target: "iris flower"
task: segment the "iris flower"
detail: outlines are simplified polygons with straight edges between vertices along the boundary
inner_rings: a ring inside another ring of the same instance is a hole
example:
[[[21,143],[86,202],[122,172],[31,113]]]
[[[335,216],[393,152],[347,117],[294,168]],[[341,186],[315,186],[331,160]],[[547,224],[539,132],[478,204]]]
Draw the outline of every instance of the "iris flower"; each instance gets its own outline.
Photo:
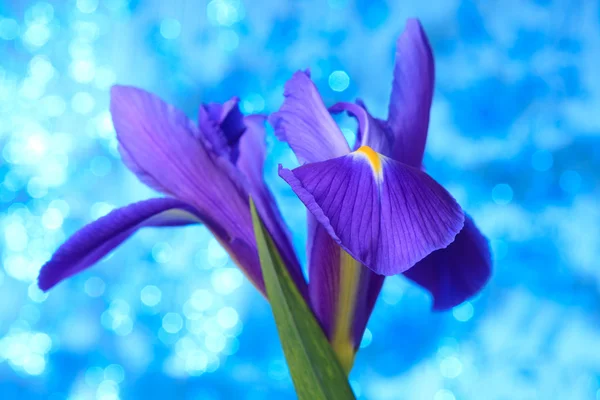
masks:
[[[141,228],[203,224],[207,227],[260,292],[266,295],[252,222],[249,199],[253,199],[259,215],[272,238],[297,288],[308,302],[345,369],[349,371],[367,323],[386,276],[402,274],[429,291],[433,297],[433,309],[440,310],[451,308],[477,293],[487,281],[491,267],[487,241],[449,193],[422,169],[434,83],[433,57],[428,41],[418,21],[410,19],[398,43],[388,118],[384,121],[371,116],[362,102],[336,104],[328,111],[307,72],[298,72],[286,83],[282,108],[269,118],[278,137],[288,143],[302,165],[292,170],[280,167],[280,175],[291,187],[309,211],[307,248],[309,279],[308,286],[273,197],[263,179],[265,117],[256,115],[243,117],[236,97],[223,104],[205,104],[200,107],[198,124],[193,123],[183,113],[152,94],[137,88],[117,86],[111,90],[111,112],[124,163],[143,183],[167,196],[141,201],[115,210],[84,227],[65,242],[41,269],[38,283],[41,289],[48,290],[63,280],[90,267]],[[345,111],[358,120],[357,141],[352,150],[330,115]]]
[[[269,118],[278,137],[289,144],[301,166],[292,170],[280,167],[279,173],[309,210],[308,225],[309,294],[312,307],[344,366],[349,370],[385,277],[401,273],[432,293],[434,310],[443,310],[456,306],[479,291],[490,277],[491,263],[487,241],[449,193],[432,178],[423,171],[422,164],[434,87],[434,63],[430,45],[418,20],[409,20],[397,43],[393,83],[387,120],[374,118],[361,102],[335,104],[328,112],[308,72],[298,71],[285,85],[283,106]],[[358,120],[357,141],[352,150],[329,112],[346,111]]]
[[[262,172],[265,155],[264,129],[265,117],[258,115],[244,117],[238,107],[238,99],[234,98],[223,104],[207,104],[200,107],[198,124],[193,123],[184,113],[144,90],[131,87],[116,86],[112,88],[110,108],[122,158],[127,167],[145,184],[167,196],[140,201],[115,210],[84,227],[67,240],[41,269],[38,281],[40,289],[47,291],[61,281],[93,265],[138,230],[144,227],[165,227],[203,223],[212,233],[253,284],[265,295],[265,291],[252,223],[248,196],[253,198],[260,216],[272,237],[300,292],[306,296],[307,286],[287,231],[271,194],[264,181]]]

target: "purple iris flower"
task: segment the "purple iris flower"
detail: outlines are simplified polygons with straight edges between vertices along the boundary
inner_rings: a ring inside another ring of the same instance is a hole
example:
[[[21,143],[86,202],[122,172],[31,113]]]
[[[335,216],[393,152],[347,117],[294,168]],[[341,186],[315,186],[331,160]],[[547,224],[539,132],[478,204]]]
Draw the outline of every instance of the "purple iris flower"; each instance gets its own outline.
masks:
[[[429,291],[433,297],[433,309],[440,310],[451,308],[477,293],[487,283],[491,270],[490,254],[487,241],[449,193],[421,169],[428,128],[434,83],[434,63],[430,45],[418,20],[409,20],[397,43],[393,84],[387,120],[372,117],[362,102],[337,104],[327,110],[308,72],[298,72],[286,83],[283,106],[269,119],[278,137],[288,143],[302,166],[291,170],[280,167],[280,175],[291,187],[309,211],[308,226],[309,293],[312,306],[344,365],[351,364],[385,277],[401,273]],[[357,140],[353,152],[330,114],[345,111],[358,120]]]
[[[141,228],[185,225],[203,223],[212,233],[254,285],[265,295],[265,289],[253,229],[248,196],[253,198],[260,216],[272,237],[300,292],[307,295],[307,286],[287,231],[273,198],[263,179],[263,166],[265,155],[265,117],[259,115],[243,116],[238,107],[238,99],[234,98],[223,104],[207,104],[200,107],[198,125],[189,120],[183,113],[151,93],[133,87],[117,86],[111,90],[111,113],[124,163],[144,183],[167,196],[137,202],[115,210],[84,227],[67,240],[41,269],[38,282],[41,289],[48,290],[63,280],[91,266]]]

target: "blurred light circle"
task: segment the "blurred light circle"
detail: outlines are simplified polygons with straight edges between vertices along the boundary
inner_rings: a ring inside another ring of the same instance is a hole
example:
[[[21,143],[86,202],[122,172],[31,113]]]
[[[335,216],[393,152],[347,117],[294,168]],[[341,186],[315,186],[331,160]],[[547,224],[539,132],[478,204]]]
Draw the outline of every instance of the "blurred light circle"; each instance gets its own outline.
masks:
[[[96,220],[108,214],[116,208],[112,205],[107,203],[102,202],[98,202],[93,204],[90,210],[91,216],[93,220]]]
[[[205,345],[208,350],[214,353],[220,353],[226,346],[226,337],[221,334],[208,334],[205,339]]]
[[[213,271],[211,278],[211,283],[216,292],[220,294],[228,294],[232,293],[242,285],[244,277],[240,271],[236,268],[223,268]]]
[[[43,333],[36,333],[31,336],[29,346],[31,351],[41,355],[48,353],[51,348],[52,344],[52,340],[47,334]]]
[[[162,21],[160,25],[160,32],[163,37],[167,39],[176,39],[180,35],[181,31],[181,25],[179,21],[171,18],[167,18]]]
[[[451,356],[442,360],[440,364],[440,371],[444,377],[452,379],[458,377],[462,371],[462,364],[455,356]]]
[[[63,216],[59,209],[53,208],[48,208],[42,217],[42,223],[45,228],[49,230],[54,230],[58,229],[62,226],[63,222]]]
[[[372,332],[368,329],[366,329],[364,333],[363,337],[360,344],[360,348],[365,348],[369,346],[372,342],[373,337]]]
[[[110,380],[103,380],[98,386],[96,393],[96,400],[120,400],[118,395],[119,391],[118,385],[114,382]]]
[[[534,169],[538,171],[543,172],[549,170],[553,165],[553,158],[552,153],[546,150],[540,150],[533,153],[531,160],[531,164]]]
[[[95,65],[92,61],[86,60],[75,60],[70,65],[70,73],[74,80],[80,83],[87,83],[91,82],[94,78],[95,74]]]
[[[0,18],[0,39],[8,40],[12,40],[16,38],[19,34],[19,29],[20,31],[19,24],[14,19],[6,18]]]
[[[192,295],[190,299],[191,303],[195,309],[201,311],[209,309],[213,303],[213,297],[212,293],[204,289],[200,289],[195,291]]]
[[[162,296],[161,290],[157,287],[153,285],[149,285],[144,287],[141,291],[140,296],[142,303],[149,307],[153,307],[159,304],[161,300]]]
[[[217,316],[217,320],[220,325],[225,329],[229,329],[234,327],[238,323],[239,317],[237,311],[231,307],[224,307],[218,311]]]
[[[6,225],[4,229],[4,237],[5,243],[7,248],[15,252],[19,252],[25,250],[27,247],[29,239],[28,236],[27,231],[24,225],[16,221]]]
[[[107,380],[112,381],[118,384],[122,382],[123,382],[125,376],[125,372],[122,366],[118,364],[112,364],[108,366],[107,366],[104,371],[104,378]]]
[[[456,398],[452,392],[448,390],[444,389],[440,389],[442,390],[437,391],[435,395],[434,396],[434,400],[456,400]]]
[[[204,372],[207,366],[208,362],[208,357],[204,352],[199,350],[195,350],[190,352],[186,359],[185,363],[185,367],[187,371],[193,373]]]
[[[227,29],[220,32],[218,38],[219,45],[223,50],[228,51],[234,51],[238,47],[239,43],[239,37],[237,33],[231,30]]]
[[[338,70],[333,72],[329,75],[329,85],[331,89],[337,92],[341,92],[347,89],[350,83],[350,79],[346,72]]]
[[[40,303],[44,301],[45,301],[48,296],[48,292],[47,294],[38,288],[37,283],[32,283],[28,288],[28,294],[29,298],[35,302]]]
[[[182,329],[183,325],[183,320],[180,315],[176,313],[171,312],[166,314],[163,318],[162,322],[162,326],[165,331],[173,334],[178,332]]]
[[[493,188],[492,193],[492,198],[495,203],[500,205],[504,205],[508,204],[512,201],[513,197],[513,191],[510,185],[502,183],[503,184],[498,184]]]
[[[570,194],[574,194],[580,191],[582,183],[581,175],[577,172],[572,170],[567,170],[562,173],[560,177],[559,183],[562,190]]]
[[[473,317],[474,313],[474,309],[471,303],[467,301],[460,305],[456,307],[454,307],[452,312],[454,317],[457,321],[463,322],[467,322],[468,321]]]
[[[152,255],[156,262],[163,264],[169,262],[172,256],[173,251],[171,246],[168,243],[160,242],[154,245],[152,249]]]
[[[24,42],[34,47],[41,47],[47,42],[50,37],[51,33],[49,29],[45,24],[39,23],[35,23],[28,26],[22,37]]]
[[[91,297],[99,297],[104,293],[105,289],[105,283],[101,278],[97,277],[92,277],[87,279],[84,285],[84,289],[86,293]]]
[[[84,379],[86,384],[91,387],[95,387],[101,383],[103,381],[104,373],[103,369],[99,367],[95,366],[87,369],[84,375]]]
[[[33,353],[26,357],[23,364],[23,367],[26,372],[31,375],[39,375],[43,373],[46,367],[46,363],[44,357],[38,354]]]
[[[42,56],[36,56],[30,61],[29,66],[29,71],[32,77],[36,82],[44,84],[48,82],[55,74],[55,70],[52,64],[46,57]]]
[[[27,191],[29,195],[33,198],[41,198],[47,195],[47,186],[42,179],[36,177],[32,177],[29,181],[27,185]]]
[[[274,360],[269,363],[268,370],[268,374],[271,379],[276,380],[283,380],[288,378],[289,372],[287,365],[284,360]]]
[[[88,14],[93,13],[97,9],[99,1],[97,0],[77,0],[76,4],[78,9],[83,13],[87,13]]]

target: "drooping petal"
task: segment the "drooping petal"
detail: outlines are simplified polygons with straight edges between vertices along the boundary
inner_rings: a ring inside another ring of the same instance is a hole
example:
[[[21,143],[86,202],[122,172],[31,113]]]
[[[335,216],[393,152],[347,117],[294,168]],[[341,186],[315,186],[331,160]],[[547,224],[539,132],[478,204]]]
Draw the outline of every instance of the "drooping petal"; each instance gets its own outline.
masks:
[[[376,153],[366,146],[346,156],[322,162],[308,164],[297,168],[292,171],[280,168],[280,175],[287,182],[310,211],[339,245],[356,259],[379,274],[388,276],[404,272],[433,251],[448,246],[463,226],[464,216],[460,207],[448,192],[424,172]]]
[[[244,185],[244,179],[230,161],[207,149],[198,129],[182,112],[164,102],[156,96],[143,90],[131,87],[115,86],[111,92],[111,112],[115,128],[123,153],[127,155],[127,165],[139,176],[142,181],[154,183],[154,187],[193,206],[196,210],[217,223],[226,233],[226,241],[222,244],[228,249],[235,242],[237,247],[255,249],[255,244],[247,192]],[[248,258],[235,260],[258,288],[263,289],[260,267],[257,253]]]
[[[265,140],[265,125],[266,117],[261,115],[253,115],[243,118],[246,129],[239,141],[239,157],[237,161],[237,167],[247,179],[249,191],[256,206],[257,210],[276,245],[284,262],[301,293],[307,295],[306,282],[294,249],[291,243],[290,236],[275,200],[263,177],[263,168],[266,155]]]
[[[285,141],[289,144],[301,164],[325,160],[349,154],[350,149],[341,131],[327,110],[315,86],[306,72],[298,71],[293,76],[286,84],[284,93],[285,99],[279,111],[269,116],[269,122],[273,125],[276,134],[280,140]]]
[[[163,198],[157,198],[138,202],[115,210],[87,225],[70,237],[55,253],[50,260],[42,267],[39,277],[39,287],[44,291],[48,290],[61,281],[89,267],[102,258],[142,227],[178,226],[204,222],[216,233],[223,234],[213,222],[197,213],[190,205],[175,199]]]
[[[388,124],[395,137],[394,144],[391,157],[412,166],[420,167],[423,156],[427,135],[434,83],[434,61],[430,45],[419,21],[415,19],[408,19],[405,30],[398,40],[396,51],[396,61],[394,72],[393,86],[389,105]]]
[[[485,237],[479,231],[470,217],[466,215],[463,229],[459,232],[454,241],[448,247],[435,251],[412,267],[404,275],[429,291],[433,297],[433,310],[445,310],[456,306],[479,292],[486,284],[491,274],[491,257],[488,243]]]
[[[244,117],[239,109],[239,99],[235,97],[222,104],[218,103],[203,104],[200,108],[199,113],[199,125],[202,138],[206,140],[214,153],[221,155],[226,155],[234,164],[238,156],[238,143],[246,128],[244,122]]]
[[[358,122],[357,139],[355,145],[355,150],[362,146],[368,146],[377,152],[390,157],[394,138],[386,122],[373,117],[370,114],[362,104],[357,104],[344,102],[340,102],[329,108],[330,112],[337,113],[345,111],[350,115],[356,118]]]

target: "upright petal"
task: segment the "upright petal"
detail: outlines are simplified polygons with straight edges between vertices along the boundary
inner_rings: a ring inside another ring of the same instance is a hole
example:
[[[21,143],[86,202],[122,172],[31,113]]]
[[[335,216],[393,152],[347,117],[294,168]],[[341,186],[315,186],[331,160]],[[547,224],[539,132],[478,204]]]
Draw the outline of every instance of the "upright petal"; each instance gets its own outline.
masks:
[[[124,153],[127,154],[127,165],[145,182],[151,181],[163,191],[193,206],[196,210],[217,223],[226,233],[226,248],[235,242],[238,247],[255,248],[254,236],[248,201],[248,194],[244,187],[243,177],[233,166],[229,160],[206,149],[204,141],[197,139],[201,136],[197,127],[180,111],[165,103],[156,96],[137,88],[116,86],[111,90],[111,112],[117,136]],[[256,286],[262,289],[262,280],[257,253],[250,258],[237,260]]]
[[[306,72],[299,71],[286,83],[284,92],[285,100],[279,111],[269,116],[269,121],[273,126],[279,139],[287,142],[290,146],[301,164],[325,160],[345,155],[350,152],[350,148],[341,131],[327,110],[315,86]]]
[[[343,365],[347,367],[352,364],[354,354],[360,343],[369,317],[373,309],[378,294],[385,277],[377,274],[362,265],[341,248],[330,236],[314,216],[309,215],[309,246],[308,250],[309,264],[309,290],[312,307],[326,334],[330,340]]]
[[[306,281],[290,239],[290,235],[272,194],[263,177],[263,166],[266,155],[265,142],[265,126],[266,116],[252,115],[244,118],[246,129],[239,141],[239,157],[237,161],[237,166],[247,180],[250,194],[254,200],[257,210],[274,241],[300,292],[307,296]]]
[[[356,118],[358,123],[357,138],[355,148],[356,149],[362,146],[368,146],[379,153],[390,157],[394,138],[386,122],[372,117],[363,104],[357,104],[344,102],[340,102],[329,108],[332,113],[337,113],[345,111],[350,115]]]
[[[222,104],[216,103],[203,104],[200,108],[199,113],[199,121],[200,133],[203,139],[207,141],[213,152],[219,155],[226,155],[234,164],[238,156],[238,143],[246,128],[244,122],[244,118],[238,106],[239,98],[235,97]]]
[[[470,217],[466,215],[464,227],[448,247],[435,251],[419,262],[412,268],[405,272],[405,276],[412,280],[429,291],[433,297],[433,310],[446,310],[458,305],[480,291],[486,284],[491,274],[491,257],[488,243],[486,239],[479,231]]]
[[[414,18],[407,21],[405,30],[398,40],[397,44],[392,93],[389,106],[388,123],[395,137],[391,157],[412,166],[420,167],[422,161],[428,130],[430,110],[433,95],[434,79],[434,61],[430,45],[419,21]]]
[[[39,285],[42,290],[48,290],[61,281],[89,267],[102,258],[142,227],[153,226],[178,226],[203,222],[210,226],[214,232],[222,235],[220,229],[210,220],[199,214],[189,205],[176,199],[162,198],[156,198],[139,202],[117,209],[87,225],[72,236],[57,250],[51,259],[42,267],[39,277]]]
[[[433,251],[448,246],[463,226],[464,216],[460,207],[448,192],[422,171],[380,155],[365,146],[346,156],[322,162],[307,164],[292,171],[280,168],[280,176],[287,181],[300,199],[338,244],[351,255],[376,273],[388,276],[404,272]]]

